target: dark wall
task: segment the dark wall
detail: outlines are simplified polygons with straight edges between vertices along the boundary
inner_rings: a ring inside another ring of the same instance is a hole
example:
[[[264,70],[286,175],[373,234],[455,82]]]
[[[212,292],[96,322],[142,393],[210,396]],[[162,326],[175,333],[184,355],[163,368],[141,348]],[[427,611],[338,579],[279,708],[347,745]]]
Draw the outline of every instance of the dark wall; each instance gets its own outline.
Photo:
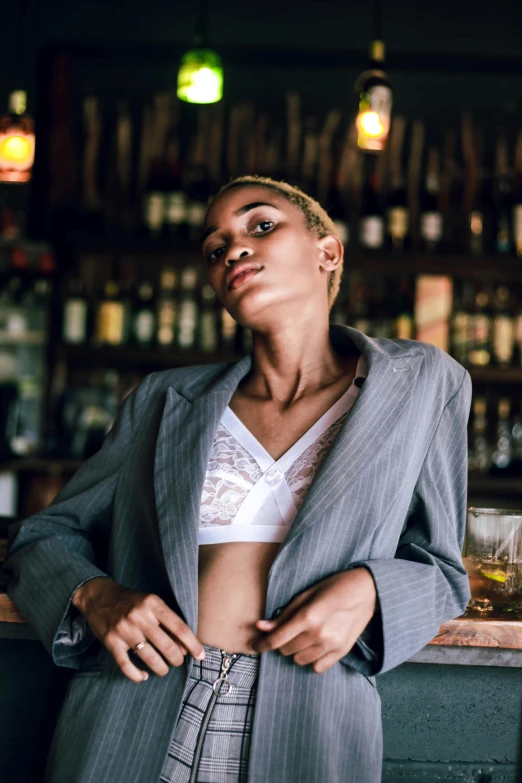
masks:
[[[430,3],[384,0],[384,35],[388,49],[396,110],[414,116],[430,118],[431,126],[457,118],[463,104],[471,108],[477,116],[495,122],[522,120],[522,54],[520,44],[522,4],[509,0],[477,3],[470,0],[436,0]],[[266,4],[246,3],[242,0],[208,0],[210,27],[214,44],[233,60],[226,73],[226,96],[231,99],[246,95],[274,107],[283,106],[284,90],[293,87],[304,93],[305,104],[319,111],[334,106],[342,108],[354,102],[353,85],[356,75],[365,63],[365,54],[371,35],[371,2],[360,0],[306,0]],[[154,89],[156,80],[174,83],[178,58],[184,47],[190,44],[198,5],[172,0],[89,0],[27,0],[27,18],[22,79],[28,85],[33,112],[36,59],[43,46],[54,41],[102,44],[117,55],[118,47],[125,44],[128,70],[100,61],[92,74],[93,91],[109,87],[124,94],[132,83],[132,74],[143,66],[142,80],[145,84],[151,53],[160,61],[160,76],[154,71],[149,89]],[[16,34],[19,3],[3,3],[2,14],[4,28],[0,50],[0,105],[5,105],[7,95],[17,77],[20,47]],[[285,63],[281,57],[265,56],[273,47],[296,50],[296,57]],[[146,56],[141,44],[149,45]]]

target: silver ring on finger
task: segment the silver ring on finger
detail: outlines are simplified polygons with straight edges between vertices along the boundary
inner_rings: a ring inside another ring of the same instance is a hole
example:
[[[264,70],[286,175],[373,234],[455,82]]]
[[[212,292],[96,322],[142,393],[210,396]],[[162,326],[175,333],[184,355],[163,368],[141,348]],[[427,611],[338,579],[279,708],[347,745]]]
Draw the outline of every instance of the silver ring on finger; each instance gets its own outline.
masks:
[[[133,650],[135,653],[144,647],[147,643],[147,641],[146,640],[138,643],[133,649]]]

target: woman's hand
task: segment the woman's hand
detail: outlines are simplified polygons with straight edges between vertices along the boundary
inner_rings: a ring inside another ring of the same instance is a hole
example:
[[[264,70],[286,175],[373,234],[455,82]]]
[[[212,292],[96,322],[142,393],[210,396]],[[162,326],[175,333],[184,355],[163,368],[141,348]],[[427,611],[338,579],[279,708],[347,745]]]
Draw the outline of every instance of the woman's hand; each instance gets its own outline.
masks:
[[[277,649],[284,655],[293,656],[295,664],[304,665],[313,663],[314,672],[323,673],[348,653],[373,616],[377,603],[376,587],[370,572],[362,566],[351,570],[336,573],[317,583],[294,598],[275,621],[258,620],[256,626],[263,631],[267,631],[267,635],[252,644],[257,653]]]
[[[158,595],[133,591],[105,577],[96,577],[81,585],[73,595],[72,603],[83,615],[93,633],[104,645],[112,655],[124,675],[136,683],[146,680],[149,676],[130,661],[128,652],[143,640],[148,642],[136,653],[158,676],[165,676],[170,669],[164,659],[174,666],[181,666],[188,651],[198,660],[204,657],[203,646],[192,631],[176,613],[169,608]]]

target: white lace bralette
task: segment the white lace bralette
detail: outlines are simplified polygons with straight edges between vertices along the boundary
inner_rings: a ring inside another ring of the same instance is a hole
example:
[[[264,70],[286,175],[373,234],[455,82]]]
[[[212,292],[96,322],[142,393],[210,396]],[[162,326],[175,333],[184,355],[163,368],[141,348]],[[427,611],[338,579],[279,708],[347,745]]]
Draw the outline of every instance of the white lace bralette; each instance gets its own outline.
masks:
[[[199,545],[236,541],[280,542],[284,540],[318,468],[328,452],[356,399],[363,381],[368,372],[362,354],[357,365],[356,375],[350,387],[332,407],[278,460],[274,460],[232,410],[227,407],[217,428],[209,458],[201,499],[199,534]]]

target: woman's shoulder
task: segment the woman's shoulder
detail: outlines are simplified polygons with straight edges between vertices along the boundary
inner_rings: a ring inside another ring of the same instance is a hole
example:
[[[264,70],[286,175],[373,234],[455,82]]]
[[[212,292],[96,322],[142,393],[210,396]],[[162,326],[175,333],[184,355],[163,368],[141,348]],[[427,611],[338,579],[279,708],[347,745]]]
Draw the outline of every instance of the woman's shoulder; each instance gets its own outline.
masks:
[[[398,338],[388,341],[405,350],[404,357],[407,353],[411,356],[421,356],[423,359],[420,371],[421,376],[429,382],[440,385],[445,397],[450,397],[459,390],[462,385],[471,385],[471,380],[468,371],[446,351],[440,347],[423,341],[403,339]]]

